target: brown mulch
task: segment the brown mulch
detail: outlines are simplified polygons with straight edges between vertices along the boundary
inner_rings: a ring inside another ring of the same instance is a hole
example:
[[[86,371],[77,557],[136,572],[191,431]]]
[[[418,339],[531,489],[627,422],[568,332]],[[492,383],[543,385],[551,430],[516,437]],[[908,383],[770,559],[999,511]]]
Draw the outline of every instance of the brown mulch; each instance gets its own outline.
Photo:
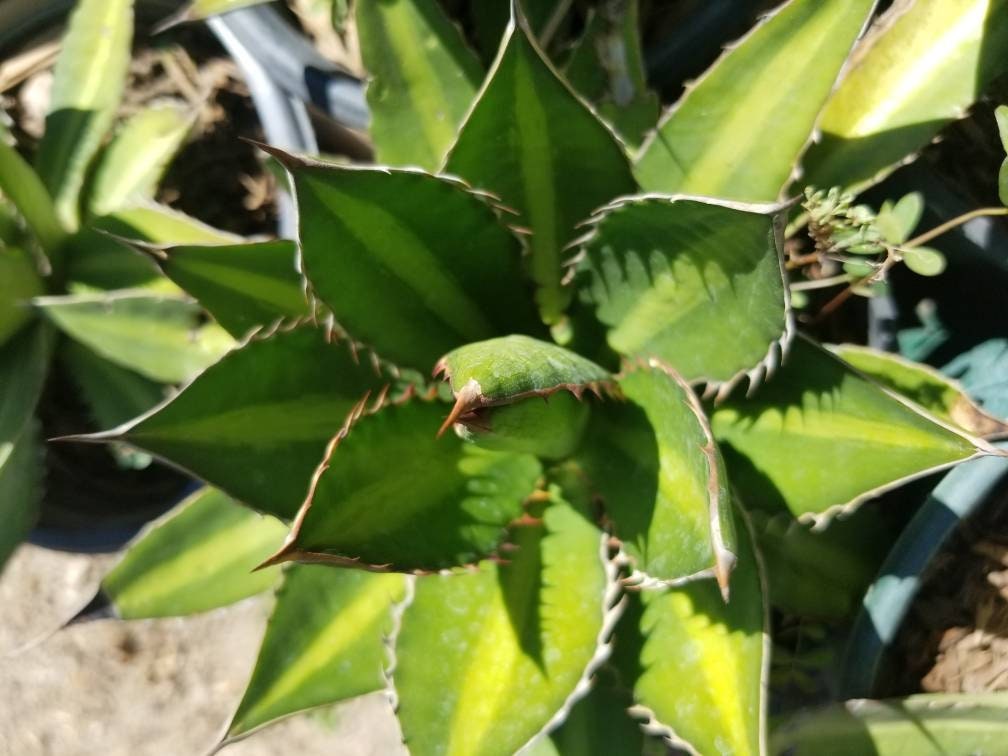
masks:
[[[897,639],[896,653],[902,667],[901,692],[981,692],[1008,691],[1008,493],[1003,493],[974,519],[965,523],[936,561]]]

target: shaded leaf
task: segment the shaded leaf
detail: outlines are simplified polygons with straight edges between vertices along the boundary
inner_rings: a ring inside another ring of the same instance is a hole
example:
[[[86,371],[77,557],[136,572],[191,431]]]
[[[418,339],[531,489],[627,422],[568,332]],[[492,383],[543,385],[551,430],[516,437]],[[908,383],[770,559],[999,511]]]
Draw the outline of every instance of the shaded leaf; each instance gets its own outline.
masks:
[[[27,535],[36,522],[43,493],[44,475],[44,448],[41,443],[39,429],[35,421],[28,421],[17,435],[0,437],[0,516],[4,525],[0,530],[0,574],[10,555]]]
[[[65,237],[65,232],[61,225],[48,190],[31,167],[8,142],[9,136],[6,129],[0,123],[0,193],[11,201],[45,251],[50,254],[57,252]]]
[[[800,520],[822,523],[837,512],[850,509],[864,501],[908,480],[990,451],[990,447],[951,427],[941,425],[895,397],[822,348],[805,339],[796,339],[787,364],[753,398],[729,400],[711,413],[711,425],[725,456],[733,484],[746,494],[747,505],[773,512],[789,511]]]
[[[225,606],[270,588],[279,579],[279,568],[252,572],[253,568],[282,541],[285,529],[282,523],[248,510],[212,488],[203,488],[189,497],[130,546],[120,562],[102,581],[101,590],[114,605],[117,615],[125,620],[186,615]]]
[[[227,738],[233,738],[278,718],[314,707],[351,698],[387,687],[384,671],[389,667],[386,639],[395,629],[393,606],[404,599],[407,578],[397,574],[375,574],[362,571],[333,569],[316,566],[296,566],[286,571],[249,684],[227,731]]]
[[[82,439],[98,441],[127,441],[184,467],[247,505],[281,518],[291,518],[303,502],[312,475],[331,437],[341,428],[353,408],[370,392],[378,393],[393,380],[362,354],[358,358],[347,343],[329,344],[324,333],[307,326],[255,339],[224,356],[157,411],[112,431]]]
[[[449,381],[456,403],[441,427],[441,431],[467,414],[480,408],[511,403],[534,396],[546,397],[560,390],[571,391],[578,399],[586,388],[598,393],[600,386],[612,379],[609,373],[586,358],[554,344],[523,336],[512,335],[463,346],[443,356],[435,367],[435,375],[441,374]]]
[[[697,398],[679,376],[655,360],[648,366],[637,366],[619,378],[619,388],[631,404],[600,407],[593,415],[592,427],[578,457],[611,522],[613,534],[619,538],[634,570],[631,581],[651,587],[700,576],[714,576],[725,595],[736,552],[729,486],[723,462]]]
[[[777,200],[791,178],[799,158],[811,138],[816,121],[855,42],[875,7],[875,0],[790,0],[764,19],[757,27],[732,47],[687,92],[659,123],[656,133],[643,144],[634,172],[644,190],[668,193],[683,193],[754,202]]]
[[[162,272],[196,298],[233,337],[240,338],[256,327],[270,324],[280,319],[304,317],[310,314],[301,277],[296,268],[296,245],[287,239],[234,245],[182,246],[153,251]]]
[[[820,187],[841,186],[856,192],[878,181],[927,144],[949,122],[960,117],[998,75],[1008,70],[1008,6],[989,0],[918,0],[894,3],[856,57],[855,64],[830,100],[819,124],[823,138],[805,156],[803,182]]]
[[[23,249],[5,245],[0,240],[0,345],[3,344],[32,318],[31,299],[43,292],[43,283],[32,255]]]
[[[133,32],[133,0],[79,0],[71,16],[56,65],[44,136],[40,144],[36,162],[39,175],[55,201],[57,213],[64,226],[74,229],[78,226],[79,197],[88,168],[113,122],[124,89]]]
[[[456,181],[415,171],[335,167],[279,155],[292,173],[299,209],[301,253],[305,272],[313,290],[348,331],[399,364],[427,371],[442,354],[457,346],[503,333],[536,331],[537,325],[520,270],[520,244],[500,223],[491,205]]]
[[[881,701],[857,699],[793,715],[774,729],[771,744],[772,753],[799,756],[838,756],[855,753],[871,753],[880,756],[895,756],[905,754],[995,754],[1003,748],[1008,732],[1006,721],[1007,696],[1002,693],[975,693],[971,694],[926,694]]]
[[[436,438],[434,432],[444,412],[443,404],[416,399],[404,403],[388,405],[352,421],[334,438],[312,482],[309,495],[282,550],[268,562],[302,561],[405,571],[432,570],[473,563],[491,554],[504,541],[506,525],[523,514],[523,500],[534,490],[542,468],[530,455],[486,451],[466,444],[453,435]]]
[[[50,359],[55,343],[53,330],[47,323],[35,323],[23,329],[0,348],[0,444],[12,443],[22,432],[34,412],[48,375]]]
[[[541,314],[547,323],[557,322],[570,299],[570,290],[562,287],[564,248],[576,235],[576,225],[594,209],[615,196],[634,192],[635,186],[624,151],[612,133],[601,123],[552,67],[529,34],[526,21],[520,17],[509,24],[497,58],[447,160],[446,171],[463,177],[475,186],[494,192],[506,204],[519,212],[518,223],[531,230],[529,265]]]
[[[170,103],[150,106],[138,112],[125,122],[102,155],[96,167],[93,184],[89,193],[89,210],[96,215],[105,215],[121,208],[136,200],[151,198],[168,164],[183,142],[193,123],[193,112],[179,104]]]
[[[947,423],[954,424],[970,433],[984,435],[1005,432],[1008,428],[1004,423],[984,411],[975,403],[958,383],[929,366],[911,361],[898,355],[851,344],[843,344],[829,348],[836,354],[854,367],[893,391],[905,397]]]
[[[644,609],[639,626],[644,641],[639,655],[640,673],[632,685],[636,705],[630,713],[645,720],[646,731],[665,737],[672,746],[687,744],[690,751],[700,753],[765,754],[766,710],[766,677],[769,658],[767,615],[764,603],[761,569],[747,528],[739,528],[739,560],[732,576],[731,602],[724,603],[713,581],[695,581],[680,588],[641,592]]]
[[[66,241],[66,262],[65,271],[68,292],[73,294],[134,288],[166,295],[182,295],[181,290],[172,282],[163,276],[151,260],[123,242],[91,227],[84,227]]]
[[[779,206],[746,206],[699,198],[643,197],[616,202],[596,216],[593,230],[583,243],[583,256],[580,263],[582,296],[595,306],[598,319],[608,327],[609,346],[625,356],[659,357],[690,381],[725,382],[724,394],[748,372],[752,385],[773,369],[790,340],[792,327],[780,251],[781,240],[774,215]]]
[[[513,536],[518,549],[506,565],[484,562],[476,572],[418,578],[415,598],[405,613],[397,644],[397,664],[392,678],[399,696],[399,717],[406,743],[413,754],[512,754],[536,736],[560,723],[571,703],[587,691],[587,678],[605,657],[610,625],[614,620],[614,570],[607,560],[603,534],[576,509],[557,499],[546,508],[543,526],[517,528]]]
[[[214,326],[200,324],[201,309],[196,305],[181,299],[129,292],[103,294],[37,298],[32,302],[55,325],[68,335],[117,365],[133,370],[153,380],[168,383],[184,381],[214,362],[233,345],[228,337],[219,337]]]
[[[433,171],[441,165],[483,77],[482,68],[474,53],[467,47],[459,30],[449,19],[435,0],[387,0],[383,2],[360,2],[355,4],[355,17],[364,65],[372,77],[367,88],[367,97],[372,116],[371,131],[375,144],[377,162],[394,165],[415,165]]]
[[[601,116],[612,124],[628,145],[637,146],[659,117],[660,105],[657,95],[648,89],[641,42],[638,0],[619,0],[599,5],[590,19],[565,69],[565,74],[573,87],[597,107]]]

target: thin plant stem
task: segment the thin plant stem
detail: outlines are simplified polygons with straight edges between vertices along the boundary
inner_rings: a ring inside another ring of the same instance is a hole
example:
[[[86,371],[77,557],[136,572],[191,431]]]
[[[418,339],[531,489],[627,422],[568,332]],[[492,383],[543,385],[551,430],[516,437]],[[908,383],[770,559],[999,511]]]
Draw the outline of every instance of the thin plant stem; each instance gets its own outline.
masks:
[[[926,243],[937,237],[962,225],[975,218],[989,216],[1001,216],[1008,215],[1008,207],[988,207],[974,210],[963,214],[943,223],[936,227],[900,245],[903,249],[909,249]]]

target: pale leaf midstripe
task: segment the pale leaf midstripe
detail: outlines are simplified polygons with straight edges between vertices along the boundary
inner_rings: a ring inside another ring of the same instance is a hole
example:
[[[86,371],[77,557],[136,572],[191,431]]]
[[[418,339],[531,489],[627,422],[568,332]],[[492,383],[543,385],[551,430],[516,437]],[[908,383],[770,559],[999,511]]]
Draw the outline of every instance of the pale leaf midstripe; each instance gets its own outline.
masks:
[[[211,283],[223,290],[228,291],[244,296],[250,296],[239,286],[243,286],[255,291],[255,297],[272,305],[283,308],[291,304],[292,292],[298,300],[302,294],[300,288],[284,285],[272,277],[250,272],[226,265],[200,260],[194,260],[180,256],[173,259],[176,266],[189,272],[198,272]],[[291,270],[294,271],[292,254],[291,259]],[[168,267],[171,267],[172,261],[170,257]]]

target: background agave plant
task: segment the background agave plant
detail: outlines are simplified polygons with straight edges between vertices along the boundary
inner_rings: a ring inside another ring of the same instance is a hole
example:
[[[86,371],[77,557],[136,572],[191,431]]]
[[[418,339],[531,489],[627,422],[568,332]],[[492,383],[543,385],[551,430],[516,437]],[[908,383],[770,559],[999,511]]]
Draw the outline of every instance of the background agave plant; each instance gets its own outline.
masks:
[[[756,28],[686,93],[631,160],[613,125],[636,142],[638,121],[608,102],[609,124],[556,72],[517,5],[482,87],[480,64],[435,2],[358,3],[378,160],[420,167],[342,167],[270,149],[289,171],[300,214],[298,249],[312,319],[287,311],[302,281],[285,267],[284,244],[158,250],[161,267],[243,342],[157,410],[89,440],[132,444],[190,470],[220,490],[206,489],[137,543],[103,585],[100,600],[124,619],[196,611],[222,605],[282,580],[256,668],[224,738],[226,743],[282,716],[381,689],[390,692],[408,747],[416,753],[643,752],[661,741],[703,753],[765,752],[770,603],[800,605],[823,586],[792,571],[821,564],[821,552],[863,537],[839,520],[870,497],[927,472],[997,451],[980,437],[991,428],[955,386],[917,366],[844,349],[838,355],[795,333],[782,248],[788,205],[780,203],[824,107],[829,115],[847,85],[830,96],[875,3],[790,1]],[[857,117],[857,149],[867,150],[866,121],[884,135],[894,114]],[[934,134],[933,122],[902,143],[900,158]],[[634,95],[621,103],[648,103],[641,70],[633,68]],[[898,159],[869,149],[875,179]],[[854,186],[865,177],[840,175],[823,185]],[[960,93],[926,105],[943,114]],[[631,22],[625,49],[638,50]],[[426,381],[435,368],[448,385]]]

